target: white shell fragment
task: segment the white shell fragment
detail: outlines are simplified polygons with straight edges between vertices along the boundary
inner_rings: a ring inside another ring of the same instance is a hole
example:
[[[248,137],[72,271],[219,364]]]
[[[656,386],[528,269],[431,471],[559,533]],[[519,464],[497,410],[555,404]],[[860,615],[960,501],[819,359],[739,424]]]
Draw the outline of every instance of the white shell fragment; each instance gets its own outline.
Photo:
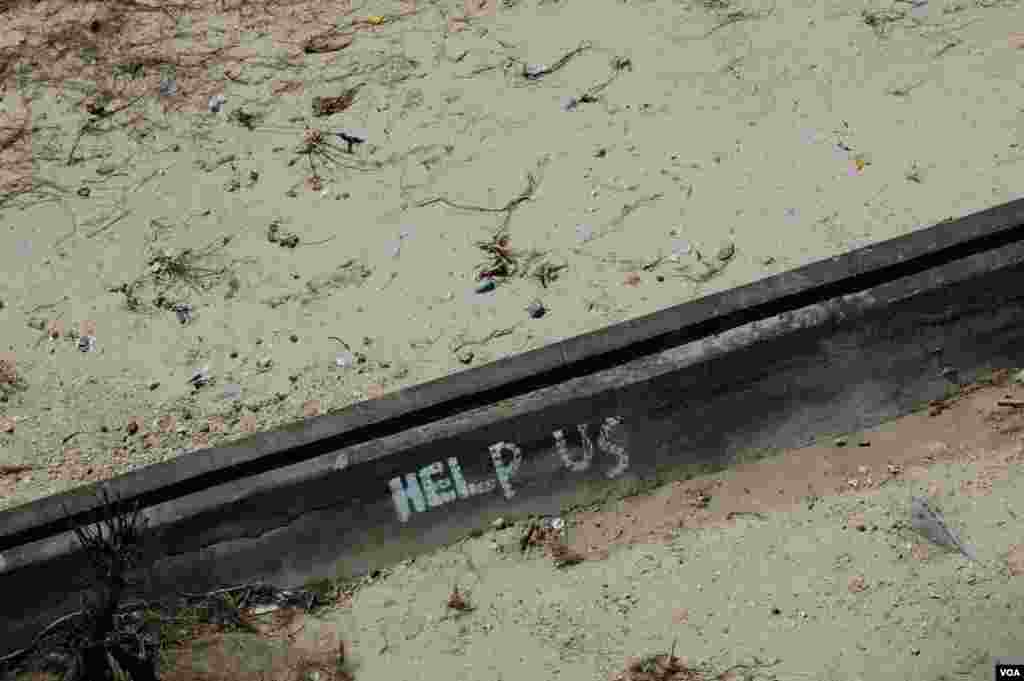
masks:
[[[208,105],[211,113],[219,113],[226,102],[226,97],[222,94],[218,94],[210,97]]]
[[[190,384],[197,388],[207,384],[210,380],[209,373],[209,367],[205,366],[195,371],[191,376],[188,381]]]

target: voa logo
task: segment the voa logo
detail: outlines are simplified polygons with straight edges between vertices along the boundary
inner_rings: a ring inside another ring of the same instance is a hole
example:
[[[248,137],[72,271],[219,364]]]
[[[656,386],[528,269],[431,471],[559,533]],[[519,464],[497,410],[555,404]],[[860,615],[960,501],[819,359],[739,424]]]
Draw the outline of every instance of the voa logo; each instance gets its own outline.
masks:
[[[1021,678],[1021,670],[1014,668],[1002,668],[998,670],[1000,678]]]

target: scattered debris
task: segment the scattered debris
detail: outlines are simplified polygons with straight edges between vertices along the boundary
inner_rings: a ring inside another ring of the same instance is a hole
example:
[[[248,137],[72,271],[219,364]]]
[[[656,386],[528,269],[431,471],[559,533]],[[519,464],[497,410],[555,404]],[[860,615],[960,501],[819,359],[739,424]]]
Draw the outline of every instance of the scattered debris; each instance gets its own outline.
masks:
[[[454,202],[443,196],[431,198],[419,202],[415,205],[420,208],[435,204],[440,203],[459,210],[465,210],[484,213],[504,213],[504,219],[495,232],[495,236],[492,242],[496,242],[509,234],[509,227],[514,210],[523,203],[531,199],[535,193],[539,184],[538,176],[533,173],[527,173],[527,186],[519,195],[508,201],[502,208],[491,208],[479,206],[461,204]],[[544,157],[537,165],[540,171],[549,161],[548,157]]]
[[[142,419],[138,417],[131,417],[125,427],[126,432],[130,435],[134,435],[138,433],[141,427],[142,423]]]
[[[537,300],[532,300],[526,308],[527,312],[531,318],[541,318],[546,314],[547,310],[541,301]]]
[[[528,80],[537,80],[544,76],[555,72],[562,68],[573,58],[581,54],[591,47],[586,41],[560,58],[553,64],[550,67],[544,64],[523,64],[522,69],[522,76]]]
[[[889,25],[899,22],[906,18],[906,12],[899,10],[894,10],[878,9],[870,10],[864,9],[861,13],[862,20],[864,24],[872,28],[878,38],[884,38],[888,36],[891,29]]]
[[[170,97],[176,94],[178,90],[177,81],[173,78],[168,77],[161,80],[159,87],[159,95],[166,97]]]
[[[46,330],[47,336],[52,340],[57,340],[63,335],[64,331],[63,323],[58,318],[48,321]]]
[[[466,339],[464,333],[460,333],[452,341],[449,347],[450,352],[456,354],[465,347],[471,345],[483,345],[495,339],[511,334],[518,328],[520,322],[509,327],[493,330],[484,337],[477,339]]]
[[[338,51],[351,45],[354,39],[354,33],[340,33],[332,29],[318,35],[312,36],[306,39],[303,43],[303,52],[307,54],[319,54]]]
[[[209,371],[209,366],[204,366],[193,373],[188,380],[188,381],[193,387],[197,389],[205,385],[210,382]]]
[[[629,661],[625,671],[616,677],[620,681],[697,681],[701,678],[694,675],[692,671],[685,666],[685,662],[672,654],[674,653],[649,655]]]
[[[346,128],[337,132],[336,135],[341,141],[347,144],[347,152],[351,155],[354,151],[354,146],[366,142],[368,138],[368,132],[362,129],[350,128]]]
[[[475,609],[472,605],[470,605],[466,597],[468,594],[465,595],[460,592],[457,585],[453,586],[453,590],[446,603],[446,608],[461,612],[470,612]]]
[[[192,322],[194,318],[194,314],[193,305],[186,303],[179,303],[174,306],[174,310],[177,316],[179,323],[183,325],[186,325]]]
[[[534,269],[531,276],[538,281],[543,288],[547,288],[552,283],[558,279],[560,271],[567,268],[568,264],[554,264],[546,261],[538,264]]]
[[[300,238],[296,234],[288,232],[282,232],[280,228],[280,222],[274,221],[268,227],[267,240],[271,243],[275,243],[282,247],[293,249],[299,245]]]
[[[226,97],[222,94],[218,94],[210,97],[208,105],[208,108],[210,112],[215,114],[220,112],[223,106],[226,102]]]
[[[317,117],[324,117],[343,112],[351,107],[355,101],[355,98],[360,89],[366,85],[365,81],[343,91],[340,95],[333,97],[314,97],[312,101],[312,107],[313,115]]]
[[[742,678],[746,681],[755,681],[762,678],[766,681],[777,677],[756,676],[756,670],[776,666],[782,660],[763,661],[754,656],[752,664],[735,664],[720,672],[715,672],[706,665],[690,666],[687,659],[676,657],[674,653],[678,641],[674,641],[669,653],[654,654],[630,658],[627,662],[625,670],[613,677],[614,681],[735,681]],[[773,614],[778,614],[778,609],[773,609]],[[742,676],[736,672],[744,672]]]

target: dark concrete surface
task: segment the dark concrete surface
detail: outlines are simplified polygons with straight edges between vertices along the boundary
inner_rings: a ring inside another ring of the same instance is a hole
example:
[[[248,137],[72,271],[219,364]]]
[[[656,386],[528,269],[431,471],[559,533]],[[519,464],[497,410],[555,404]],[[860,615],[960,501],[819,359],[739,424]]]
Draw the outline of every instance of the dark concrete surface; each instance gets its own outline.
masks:
[[[85,521],[96,506],[98,487],[107,485],[118,497],[147,507],[228,482],[311,459],[331,451],[407,430],[466,411],[622,364],[632,358],[653,354],[739,325],[863,289],[1024,238],[1024,198],[903,236],[648,315],[355,405],[341,411],[213,449],[125,474],[107,483],[95,483],[0,512],[0,552],[64,531],[66,507],[74,521]]]
[[[189,458],[183,473],[162,464],[106,485],[112,492],[128,497],[151,489],[146,512],[152,529],[134,597],[158,597],[176,591],[200,591],[261,579],[289,587],[314,576],[354,576],[455,539],[499,515],[558,512],[650,481],[806,443],[816,437],[861,429],[916,409],[988,369],[1024,364],[1024,245],[1013,242],[1023,235],[997,221],[1021,219],[1024,201],[659,313],[665,319],[627,323],[508,361],[511,382],[524,374],[523,357],[539,356],[542,374],[552,362],[552,347],[567,358],[601,357],[602,347],[620,355],[595,371],[544,375],[544,387],[517,392],[434,419],[388,422],[405,407],[444,404],[444,398],[471,393],[473,372],[498,372],[501,362],[434,383],[453,381],[420,399],[398,395],[378,409],[371,403]],[[85,573],[75,542],[68,532],[57,533],[60,504],[76,500],[78,511],[88,511],[95,489],[45,500],[0,515],[0,655],[27,644],[42,627],[79,606],[75,578]],[[940,266],[942,250],[960,243],[962,258]],[[188,474],[223,476],[187,489]],[[28,543],[24,539],[35,521],[49,530]],[[991,233],[975,242],[959,242],[957,236]],[[374,439],[357,441],[382,423]],[[500,377],[488,376],[485,386],[501,384]],[[228,458],[227,474],[214,459]]]

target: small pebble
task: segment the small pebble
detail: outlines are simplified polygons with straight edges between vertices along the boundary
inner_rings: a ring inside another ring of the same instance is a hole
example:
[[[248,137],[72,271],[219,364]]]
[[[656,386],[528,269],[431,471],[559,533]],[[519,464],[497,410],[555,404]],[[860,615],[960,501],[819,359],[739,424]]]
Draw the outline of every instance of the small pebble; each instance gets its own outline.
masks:
[[[506,527],[506,521],[502,516],[492,521],[492,527],[498,530],[502,529]]]
[[[475,293],[484,293],[489,292],[494,290],[496,286],[495,282],[493,278],[487,278],[478,283],[475,288]]]
[[[464,364],[468,364],[472,362],[475,356],[471,350],[460,350],[456,355],[457,359]]]
[[[336,356],[336,365],[340,368],[345,368],[353,366],[355,362],[355,357],[353,353],[348,351],[343,351]]]
[[[218,94],[210,97],[208,105],[211,113],[219,113],[226,101],[226,97],[222,94]]]
[[[834,441],[834,445],[837,447],[843,447],[847,445],[848,441],[846,438],[840,437],[841,438],[836,438]]]
[[[534,300],[527,306],[526,310],[531,318],[540,318],[544,316],[547,311],[543,303],[538,300]]]
[[[96,345],[96,337],[89,335],[83,335],[79,340],[78,347],[81,352],[89,352],[94,350]]]

